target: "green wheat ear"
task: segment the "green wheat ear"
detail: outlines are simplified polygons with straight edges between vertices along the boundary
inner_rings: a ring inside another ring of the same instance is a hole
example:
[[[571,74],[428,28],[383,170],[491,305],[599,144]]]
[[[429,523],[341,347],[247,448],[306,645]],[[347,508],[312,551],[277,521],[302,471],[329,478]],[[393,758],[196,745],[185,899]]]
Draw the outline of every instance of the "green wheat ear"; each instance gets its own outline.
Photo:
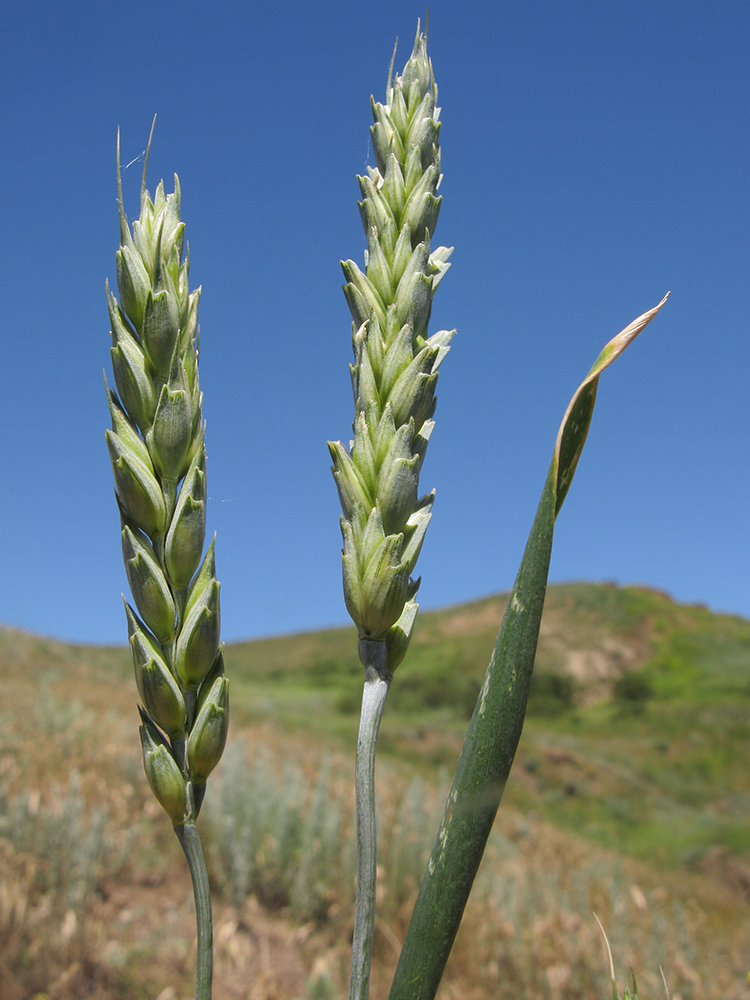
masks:
[[[431,515],[434,493],[419,497],[418,478],[432,429],[438,371],[455,330],[427,335],[433,295],[447,269],[451,249],[430,247],[442,200],[437,193],[441,179],[437,89],[424,38],[418,28],[413,50],[402,75],[392,80],[392,63],[387,86],[387,104],[372,101],[374,124],[370,129],[377,166],[358,178],[362,199],[359,205],[367,242],[366,274],[351,260],[341,263],[348,283],[343,287],[353,319],[351,377],[355,404],[354,437],[348,450],[339,442],[329,443],[342,510],[344,596],[347,608],[358,629],[362,662],[379,663],[378,672],[388,680],[407,651],[418,606],[415,598],[420,581],[411,578]],[[370,644],[385,644],[378,652]]]
[[[401,76],[393,77],[393,59],[389,70],[385,104],[371,100],[374,123],[370,130],[377,165],[358,180],[362,197],[359,207],[366,238],[365,273],[351,260],[341,263],[347,282],[343,289],[352,315],[353,364],[350,368],[355,407],[353,439],[348,450],[339,442],[329,443],[341,506],[343,586],[346,606],[359,632],[359,654],[365,673],[355,772],[357,827],[357,883],[349,1000],[366,1000],[368,993],[376,898],[376,833],[374,766],[377,735],[390,682],[409,645],[418,607],[415,597],[420,583],[412,577],[430,519],[435,493],[419,496],[419,475],[434,424],[438,371],[455,331],[427,334],[434,293],[448,268],[449,248],[430,249],[440,207],[440,128],[437,89],[424,35],[418,23],[413,50]]]
[[[120,512],[123,555],[135,609],[126,603],[128,632],[143,719],[141,730],[145,771],[154,792],[176,826],[197,818],[207,776],[219,760],[226,738],[228,718],[228,682],[224,677],[220,641],[219,585],[215,576],[213,541],[203,559],[206,509],[205,445],[198,371],[198,303],[201,289],[188,290],[189,253],[183,257],[184,225],[180,220],[180,185],[175,174],[175,192],[166,195],[161,181],[152,199],[146,188],[145,165],[139,217],[130,231],[123,206],[118,137],[118,195],[121,244],[116,256],[119,299],[107,289],[112,341],[111,356],[117,391],[107,390],[113,429],[106,431]]]
[[[198,934],[195,1000],[210,1000],[212,988],[212,919],[207,873],[195,822],[202,804],[207,778],[223,754],[228,728],[228,688],[220,640],[219,584],[215,577],[214,541],[203,556],[206,510],[205,437],[198,374],[198,305],[201,289],[188,290],[189,252],[183,258],[184,224],[180,220],[180,185],[175,174],[175,192],[166,195],[161,181],[152,199],[146,188],[146,174],[153,124],[144,163],[139,219],[129,228],[123,206],[118,133],[117,164],[120,246],[116,256],[119,300],[106,287],[112,339],[111,355],[116,391],[107,389],[112,428],[106,432],[121,519],[121,538],[125,567],[136,611],[126,602],[128,633],[139,697],[143,762],[149,785],[172,822],[186,856],[193,881]]]

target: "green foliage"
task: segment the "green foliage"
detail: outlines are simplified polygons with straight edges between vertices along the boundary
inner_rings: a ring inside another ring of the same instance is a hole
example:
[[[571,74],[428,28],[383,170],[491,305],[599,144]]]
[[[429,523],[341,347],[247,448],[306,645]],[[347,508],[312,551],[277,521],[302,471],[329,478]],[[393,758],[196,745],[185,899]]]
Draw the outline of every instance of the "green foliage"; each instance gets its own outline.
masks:
[[[457,669],[447,666],[433,672],[425,673],[421,672],[402,676],[390,695],[389,708],[394,711],[417,716],[425,710],[440,709],[450,709],[452,713],[468,720],[472,714],[480,689],[480,682]]]
[[[750,781],[743,748],[746,744],[748,693],[747,671],[749,623],[742,619],[676,603],[658,592],[593,584],[552,585],[547,592],[539,656],[551,666],[536,667],[531,685],[564,666],[567,649],[626,650],[629,673],[648,679],[655,691],[644,714],[622,709],[633,703],[612,702],[613,686],[603,688],[600,701],[588,702],[589,684],[577,681],[574,711],[554,701],[555,714],[527,716],[520,761],[529,779],[509,784],[510,803],[536,811],[554,823],[608,847],[668,866],[698,864],[713,843],[742,854],[750,849],[745,814]],[[394,755],[432,771],[443,763],[454,767],[471,693],[481,681],[483,656],[502,615],[504,598],[498,596],[455,608],[420,613],[406,667],[392,686],[380,739],[382,755]],[[282,725],[350,742],[356,737],[355,720],[361,701],[361,673],[349,629],[285,637],[232,646],[227,653],[234,682],[233,711],[241,718],[258,718],[261,710]],[[667,640],[683,650],[699,634],[703,653],[694,660],[696,674],[673,695],[667,694],[649,668],[654,649]],[[621,673],[620,660],[615,656],[611,665]],[[530,759],[535,773],[525,768]]]
[[[572,677],[556,673],[535,672],[532,677],[527,712],[531,716],[556,716],[568,711],[574,706],[575,692],[575,683]]]
[[[638,988],[635,973],[631,968],[631,984],[632,988],[626,985],[623,993],[619,992],[616,981],[613,980],[612,987],[612,1000],[638,1000]]]
[[[641,671],[623,673],[614,683],[612,691],[613,702],[622,710],[628,710],[638,712],[643,711],[647,701],[653,697],[654,687],[649,675]]]
[[[653,685],[648,675],[643,672],[626,672],[618,678],[613,686],[613,698],[614,702],[635,703],[643,703],[653,696]]]

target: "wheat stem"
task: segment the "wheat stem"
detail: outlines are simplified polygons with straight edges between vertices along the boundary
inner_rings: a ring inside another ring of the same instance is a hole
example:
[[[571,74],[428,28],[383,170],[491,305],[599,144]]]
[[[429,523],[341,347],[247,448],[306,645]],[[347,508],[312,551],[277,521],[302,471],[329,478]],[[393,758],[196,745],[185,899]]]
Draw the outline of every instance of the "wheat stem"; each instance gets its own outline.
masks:
[[[368,650],[364,652],[366,676],[363,691],[355,770],[357,840],[357,886],[349,995],[349,1000],[364,1000],[368,997],[376,901],[377,861],[376,805],[375,796],[375,756],[377,737],[390,682],[380,677],[376,663],[385,659],[385,643],[368,643]]]
[[[213,927],[211,903],[207,871],[200,839],[195,823],[187,822],[182,825],[173,827],[185,854],[191,875],[194,893],[197,930],[197,955],[194,1000],[212,1000],[213,950]]]

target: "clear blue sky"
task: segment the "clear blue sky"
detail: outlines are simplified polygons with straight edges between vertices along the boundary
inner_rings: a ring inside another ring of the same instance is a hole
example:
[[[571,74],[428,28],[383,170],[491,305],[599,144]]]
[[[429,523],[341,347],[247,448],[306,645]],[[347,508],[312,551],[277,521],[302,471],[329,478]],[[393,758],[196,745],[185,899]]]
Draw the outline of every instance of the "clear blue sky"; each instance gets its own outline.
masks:
[[[363,256],[355,174],[371,164],[369,95],[382,99],[393,42],[399,35],[398,69],[409,54],[421,5],[403,2],[254,3],[80,2],[65,4],[32,1],[7,8],[0,40],[3,262],[2,517],[4,542],[0,621],[69,640],[124,642],[125,624],[119,595],[126,587],[104,430],[108,420],[101,372],[110,362],[104,279],[114,280],[118,238],[114,137],[121,126],[124,164],[142,153],[154,111],[158,113],[148,186],[180,174],[193,284],[201,284],[201,377],[207,422],[210,531],[216,530],[226,640],[344,623],[337,502],[325,440],[348,439],[353,407],[349,382],[350,318],[341,290],[340,258]],[[671,289],[669,304],[603,379],[589,442],[558,524],[550,579],[646,583],[684,600],[750,615],[748,520],[748,221],[750,5],[744,0],[534,0],[510,3],[431,0],[429,45],[443,108],[443,208],[435,240],[455,248],[452,268],[438,291],[431,328],[459,330],[440,377],[437,423],[421,481],[438,490],[434,516],[420,561],[422,608],[460,602],[510,587],[540,494],[559,421],[570,396],[605,342]],[[125,172],[126,207],[132,220],[138,209],[141,163]]]

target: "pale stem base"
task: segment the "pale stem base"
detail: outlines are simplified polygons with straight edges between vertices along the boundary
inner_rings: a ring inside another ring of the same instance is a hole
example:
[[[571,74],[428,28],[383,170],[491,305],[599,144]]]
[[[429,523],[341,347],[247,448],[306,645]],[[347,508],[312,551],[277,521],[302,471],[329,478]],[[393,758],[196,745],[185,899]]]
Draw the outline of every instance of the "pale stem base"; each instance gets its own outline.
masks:
[[[211,904],[207,872],[199,834],[194,822],[186,822],[183,826],[173,827],[187,859],[193,884],[196,914],[197,934],[197,950],[195,991],[194,1000],[211,1000],[212,994],[213,959],[213,925]]]
[[[374,926],[376,894],[376,819],[374,782],[376,741],[389,686],[388,682],[366,668],[367,678],[364,685],[355,770],[357,841],[357,885],[349,999],[354,1000],[367,1000],[368,995]]]

